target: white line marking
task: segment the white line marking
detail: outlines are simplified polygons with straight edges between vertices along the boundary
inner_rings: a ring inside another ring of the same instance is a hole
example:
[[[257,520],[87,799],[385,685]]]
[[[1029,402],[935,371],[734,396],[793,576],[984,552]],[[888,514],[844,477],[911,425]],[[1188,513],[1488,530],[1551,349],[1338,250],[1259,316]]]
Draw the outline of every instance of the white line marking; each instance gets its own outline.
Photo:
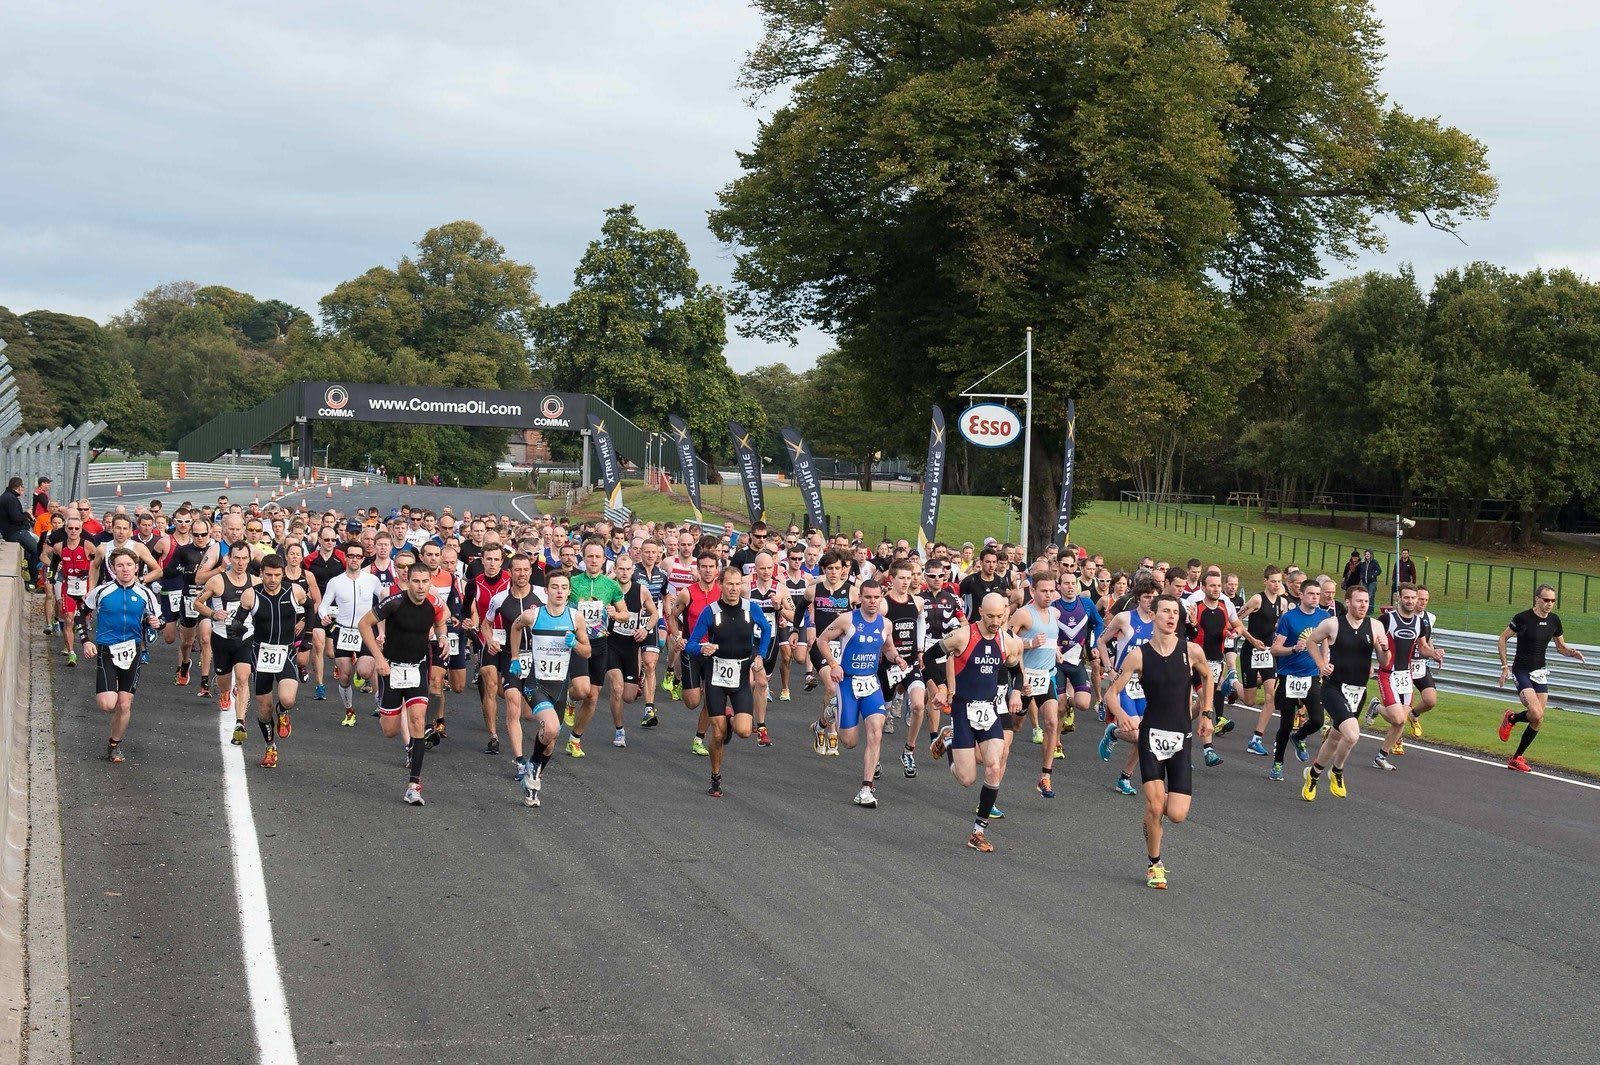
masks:
[[[285,993],[276,955],[259,844],[249,798],[243,751],[230,743],[234,722],[231,714],[219,717],[226,804],[234,863],[236,894],[241,926],[242,951],[260,1061],[266,1065],[298,1065]]]
[[[535,523],[538,519],[537,515],[530,515],[522,509],[517,500],[525,498],[538,498],[530,494],[523,494],[513,497],[511,503],[512,507],[522,516],[524,520]]]

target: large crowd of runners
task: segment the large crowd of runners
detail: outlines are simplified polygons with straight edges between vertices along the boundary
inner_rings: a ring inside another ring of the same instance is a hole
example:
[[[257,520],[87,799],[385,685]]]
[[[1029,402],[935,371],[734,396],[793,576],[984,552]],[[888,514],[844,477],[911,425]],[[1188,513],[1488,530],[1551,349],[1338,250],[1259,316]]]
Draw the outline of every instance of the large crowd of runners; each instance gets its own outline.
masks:
[[[1189,816],[1195,770],[1223,765],[1222,738],[1249,730],[1238,751],[1263,759],[1269,779],[1280,781],[1292,747],[1305,801],[1349,795],[1348,762],[1365,721],[1381,716],[1389,728],[1372,766],[1391,772],[1437,699],[1434,671],[1441,663],[1425,586],[1401,583],[1392,604],[1376,612],[1367,587],[1269,565],[1244,588],[1239,575],[1191,558],[1182,566],[1147,557],[1128,573],[1079,545],[1051,546],[1029,562],[1016,544],[932,544],[924,557],[907,542],[769,528],[520,518],[408,507],[386,513],[234,504],[116,507],[96,517],[87,500],[56,507],[42,541],[38,579],[65,665],[94,668],[98,707],[111,718],[105,758],[121,764],[140,676],[162,642],[177,652],[172,681],[234,717],[233,744],[261,743],[260,767],[276,770],[309,686],[312,704],[336,697],[342,725],[356,727],[363,708],[406,750],[405,803],[422,807],[424,755],[448,737],[446,708],[476,702],[486,754],[508,754],[524,805],[540,807],[557,753],[581,760],[603,703],[614,749],[628,746],[630,706],[640,728],[660,727],[665,696],[696,716],[689,752],[709,759],[709,796],[722,797],[727,754],[735,738],[770,748],[781,728],[803,737],[821,758],[859,751],[862,770],[853,803],[876,808],[885,737],[901,733],[898,770],[915,779],[921,757],[944,762],[960,785],[979,788],[966,846],[986,854],[1015,738],[1037,745],[1035,791],[1050,800],[1064,736],[1085,725],[1118,793],[1142,796],[1147,885],[1164,889],[1163,830]],[[1524,771],[1546,707],[1548,647],[1582,661],[1564,640],[1553,588],[1542,584],[1501,635],[1502,683],[1513,680],[1523,709],[1504,713],[1499,740],[1523,726],[1508,767]],[[814,721],[772,720],[773,704],[822,687],[824,709]]]

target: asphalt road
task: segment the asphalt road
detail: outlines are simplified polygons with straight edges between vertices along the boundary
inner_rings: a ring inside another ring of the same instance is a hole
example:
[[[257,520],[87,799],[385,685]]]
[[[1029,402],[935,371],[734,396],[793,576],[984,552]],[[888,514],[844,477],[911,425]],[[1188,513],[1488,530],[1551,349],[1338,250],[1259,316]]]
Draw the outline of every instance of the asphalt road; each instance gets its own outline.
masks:
[[[508,759],[481,754],[485,732],[472,693],[452,697],[450,738],[426,758],[426,808],[404,806],[401,749],[380,738],[368,695],[358,695],[359,728],[339,728],[337,702],[303,702],[277,771],[257,768],[263,741],[252,732],[244,761],[265,879],[272,934],[300,1062],[579,1062],[1361,1060],[1592,1062],[1600,1014],[1596,875],[1600,857],[1600,791],[1416,749],[1389,775],[1352,761],[1350,798],[1301,802],[1295,782],[1272,783],[1237,733],[1223,740],[1224,766],[1198,769],[1194,816],[1167,836],[1168,892],[1146,890],[1138,800],[1117,795],[1087,727],[1068,737],[1052,801],[1032,790],[1039,748],[1017,743],[987,856],[963,847],[977,790],[962,791],[938,763],[904,780],[891,736],[877,811],[853,807],[860,756],[815,757],[804,725],[819,698],[773,704],[774,749],[741,742],[728,755],[723,800],[706,797],[707,761],[688,752],[694,722],[682,708],[665,704],[661,729],[630,728],[627,750],[611,749],[603,710],[581,762],[557,755],[540,810],[522,808]],[[74,1047],[80,1061],[243,1062],[257,1060],[224,792],[218,709],[171,684],[174,651],[158,644],[137,703],[124,766],[103,763],[105,722],[91,706],[92,671],[54,667]]]

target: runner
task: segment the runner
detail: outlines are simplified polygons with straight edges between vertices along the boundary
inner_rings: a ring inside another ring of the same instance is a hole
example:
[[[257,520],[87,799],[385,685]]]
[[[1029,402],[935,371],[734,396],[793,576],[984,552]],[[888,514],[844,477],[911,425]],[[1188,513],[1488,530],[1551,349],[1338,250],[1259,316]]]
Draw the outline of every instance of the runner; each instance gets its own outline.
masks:
[[[676,553],[666,564],[668,576],[666,603],[679,604],[682,595],[697,579],[697,539],[691,529],[685,528],[676,535]],[[664,648],[667,665],[663,679],[663,686],[673,698],[682,699],[684,690],[683,679],[678,670],[683,649],[683,641],[687,634],[680,607],[664,611],[668,619],[667,638]]]
[[[753,730],[753,674],[756,664],[767,654],[773,642],[773,631],[765,613],[753,600],[744,597],[745,579],[737,567],[731,566],[722,574],[719,597],[701,609],[686,641],[686,649],[702,663],[701,670],[707,682],[705,697],[710,720],[708,728],[711,778],[708,796],[722,798],[722,768],[725,750],[730,734],[749,739]]]
[[[1234,612],[1234,604],[1223,596],[1223,580],[1220,572],[1214,568],[1202,577],[1193,602],[1187,606],[1188,638],[1200,647],[1206,659],[1211,678],[1212,701],[1201,708],[1215,723],[1214,735],[1220,737],[1233,729],[1233,722],[1223,714],[1225,690],[1227,642],[1243,629]],[[1204,763],[1209,767],[1220,765],[1223,760],[1210,740],[1203,740]],[[1189,568],[1191,573],[1199,569],[1197,562]]]
[[[613,746],[626,747],[626,738],[623,723],[623,704],[637,702],[642,689],[642,653],[647,641],[654,642],[659,613],[649,590],[635,579],[635,563],[630,555],[622,554],[613,562],[612,578],[622,593],[621,598],[609,607],[606,620],[607,638],[603,641],[608,653],[605,676],[610,685],[610,707],[615,728]]]
[[[1317,625],[1334,615],[1319,605],[1322,590],[1317,581],[1301,581],[1298,605],[1282,615],[1276,625],[1271,651],[1275,658],[1279,685],[1275,694],[1275,704],[1279,719],[1270,780],[1284,780],[1282,760],[1292,738],[1299,761],[1310,760],[1304,739],[1321,729],[1323,721],[1321,682],[1324,666],[1319,645],[1310,638]],[[1294,723],[1297,712],[1305,712],[1305,722],[1296,728]]]
[[[1014,601],[1020,604],[1020,597],[1013,600],[1014,585],[1010,573],[1000,571],[1000,552],[994,545],[985,545],[978,557],[977,571],[966,576],[960,581],[959,590],[965,612],[969,617],[976,616],[978,606],[986,595],[997,592],[1005,596],[1009,604]]]
[[[160,607],[153,592],[137,581],[139,558],[134,552],[121,547],[109,553],[110,579],[89,590],[75,614],[75,622],[86,660],[96,661],[96,706],[111,717],[106,760],[117,764],[126,760],[121,746],[129,723],[140,670],[140,651],[160,623]]]
[[[1104,629],[1095,648],[1104,674],[1121,674],[1129,650],[1148,641],[1154,631],[1153,603],[1160,591],[1154,576],[1144,575],[1136,578],[1130,594],[1131,607],[1116,614]],[[1116,703],[1107,695],[1104,704],[1114,709],[1119,705],[1124,717],[1118,718],[1107,710],[1103,711],[1110,717],[1097,748],[1102,761],[1110,761],[1116,740],[1132,743],[1139,738],[1138,730],[1144,711],[1144,697],[1139,678],[1129,675],[1117,689]],[[1131,747],[1115,785],[1117,791],[1125,796],[1138,794],[1131,777],[1139,756],[1139,747]]]
[[[1376,649],[1381,679],[1393,663],[1384,624],[1368,616],[1370,597],[1363,585],[1356,584],[1345,587],[1345,611],[1318,624],[1307,641],[1323,646],[1321,699],[1330,724],[1315,759],[1303,771],[1302,799],[1314,802],[1321,773],[1331,768],[1330,791],[1336,798],[1348,795],[1343,766],[1362,734],[1356,717],[1363,705]],[[1392,770],[1380,751],[1376,766]]]
[[[623,593],[617,582],[605,574],[605,541],[599,537],[592,537],[583,544],[583,570],[570,576],[571,595],[574,605],[585,621],[588,639],[594,651],[587,658],[585,671],[572,675],[563,721],[571,731],[565,753],[574,758],[583,758],[582,737],[596,711],[609,663],[608,616],[616,617]],[[613,746],[626,747],[625,731],[619,720],[615,728]]]
[[[1508,742],[1515,723],[1525,724],[1515,753],[1508,763],[1508,769],[1524,772],[1532,771],[1523,755],[1537,737],[1547,708],[1549,672],[1547,666],[1547,649],[1553,641],[1560,654],[1582,663],[1585,659],[1580,651],[1566,644],[1561,619],[1554,611],[1557,600],[1556,588],[1541,583],[1535,590],[1532,607],[1515,615],[1499,637],[1498,646],[1502,668],[1499,683],[1502,688],[1508,679],[1515,678],[1518,696],[1524,710],[1504,713],[1498,734],[1501,743]],[[1507,644],[1513,636],[1518,640],[1514,657],[1507,662]]]
[[[786,568],[783,575],[784,587],[792,604],[793,617],[791,630],[786,634],[779,630],[780,647],[779,670],[780,686],[779,701],[790,701],[790,676],[792,664],[805,662],[807,691],[814,689],[815,679],[810,659],[810,645],[807,641],[807,631],[810,614],[814,580],[805,570],[805,551],[803,546],[790,545],[786,553]]]
[[[299,586],[285,582],[286,561],[278,554],[269,554],[262,560],[260,581],[255,590],[252,615],[245,627],[254,630],[253,660],[257,722],[267,745],[260,766],[275,769],[279,763],[277,740],[288,738],[292,731],[291,717],[300,683],[298,670],[293,660],[292,648],[302,634],[308,599]]]
[[[446,692],[464,692],[467,663],[473,651],[461,628],[466,611],[465,587],[455,571],[455,558],[446,555],[454,549],[442,548],[436,538],[425,543],[418,549],[419,559],[430,570],[430,593],[446,610],[447,638],[429,671],[428,699],[432,723],[424,737],[431,748],[447,738],[445,710]]]
[[[771,747],[772,743],[766,722],[768,705],[771,697],[771,679],[778,672],[781,638],[793,629],[794,606],[784,586],[776,578],[776,561],[769,551],[763,550],[758,552],[752,566],[752,573],[747,585],[749,598],[759,605],[774,636],[763,655],[753,664],[751,682],[753,701],[755,736],[760,747]]]
[[[1060,615],[1053,602],[1056,598],[1057,582],[1048,569],[1039,567],[1030,574],[1030,600],[1012,614],[1006,630],[1020,640],[1022,647],[1022,705],[1025,712],[1012,718],[1012,732],[1022,727],[1022,717],[1029,712],[1036,712],[1039,724],[1035,729],[1035,742],[1042,744],[1042,766],[1036,787],[1043,798],[1054,798],[1053,768],[1060,732],[1057,672],[1063,658],[1058,642]]]
[[[523,602],[528,604],[512,617],[506,634],[507,726],[526,807],[539,807],[547,769],[555,751],[561,728],[556,712],[557,702],[566,700],[570,680],[582,667],[574,660],[591,657],[596,651],[588,636],[586,620],[570,603],[570,576],[560,572],[549,574],[545,588],[546,603],[540,605],[531,594],[518,594],[528,583],[523,571],[532,567],[520,556],[512,561],[512,585],[496,598],[494,619],[504,619]],[[522,758],[523,742],[520,707],[525,704],[535,725],[534,754]],[[527,649],[523,651],[522,632],[527,631]],[[520,710],[513,716],[513,699]]]
[[[498,544],[486,543],[475,561],[478,571],[469,582],[467,598],[469,605],[468,625],[477,638],[481,649],[478,655],[476,672],[481,708],[488,736],[484,753],[491,756],[499,755],[500,749],[497,726],[497,704],[500,688],[500,674],[496,662],[497,654],[491,654],[485,644],[485,621],[491,612],[490,603],[511,584],[511,573],[504,568],[504,549]],[[483,529],[483,522],[473,522],[478,529]]]
[[[900,661],[897,665],[886,660],[880,663],[880,683],[889,702],[884,722],[886,734],[892,732],[897,710],[903,707],[907,726],[901,759],[903,773],[907,779],[916,777],[915,743],[925,715],[926,686],[923,674],[923,653],[926,647],[927,602],[911,590],[921,586],[918,562],[902,557],[887,564],[885,572],[890,584],[884,596],[883,613],[888,622],[891,638]]]
[[[1383,624],[1392,652],[1388,665],[1381,666],[1377,674],[1379,695],[1365,709],[1363,724],[1369,723],[1380,710],[1389,725],[1388,733],[1374,761],[1374,767],[1393,771],[1396,767],[1388,758],[1404,754],[1403,735],[1416,695],[1416,679],[1426,673],[1427,660],[1436,656],[1441,660],[1443,656],[1429,643],[1426,619],[1416,612],[1416,589],[1408,583],[1400,586],[1396,609],[1384,611]]]
[[[1060,693],[1073,692],[1062,716],[1061,733],[1075,732],[1075,713],[1089,711],[1101,684],[1100,667],[1092,650],[1103,632],[1104,623],[1090,592],[1072,579],[1073,570],[1064,562],[1060,582],[1060,595],[1054,603],[1058,618],[1057,640],[1060,653],[1057,688]],[[1054,741],[1057,759],[1065,757],[1058,736]]]
[[[923,580],[923,596],[926,606],[924,621],[924,637],[928,644],[922,655],[921,672],[927,690],[924,696],[930,750],[941,732],[942,708],[950,705],[951,693],[948,689],[946,662],[948,655],[942,644],[943,639],[966,627],[967,623],[956,588],[949,580],[951,570],[947,552],[942,555],[936,551],[926,563]],[[914,742],[918,723],[910,722],[908,741]]]
[[[241,548],[227,554],[225,568],[208,579],[201,589],[197,604],[199,615],[211,622],[211,654],[218,685],[218,706],[223,713],[233,711],[235,718],[233,745],[242,746],[248,736],[244,721],[250,695],[251,649],[250,643],[253,633],[250,616],[254,608],[255,596],[250,568],[251,556],[247,549]]]
[[[100,562],[100,548],[84,539],[82,520],[75,515],[66,520],[63,528],[64,536],[60,546],[47,543],[44,549],[45,563],[55,570],[55,595],[59,605],[59,616],[62,621],[63,649],[67,667],[75,667],[77,663],[75,640],[77,632],[76,617],[91,590],[90,578]]]
[[[1422,659],[1420,667],[1414,657],[1412,666],[1413,688],[1417,694],[1413,698],[1409,723],[1411,735],[1417,739],[1424,735],[1420,716],[1435,707],[1438,701],[1438,692],[1433,670],[1435,664],[1442,666],[1444,659],[1444,650],[1433,643],[1433,632],[1436,626],[1436,618],[1428,609],[1430,593],[1426,585],[1416,584],[1416,590],[1418,614],[1423,624],[1423,632],[1436,653],[1434,661]]]
[[[380,727],[386,740],[403,734],[407,746],[409,777],[403,800],[410,805],[423,806],[421,770],[426,749],[428,695],[425,671],[446,645],[447,611],[430,593],[432,570],[424,563],[414,563],[408,571],[405,592],[389,596],[360,616],[358,627],[366,657],[373,663]],[[362,553],[358,543],[347,547],[347,556]],[[377,624],[385,625],[382,641],[378,637]],[[350,660],[337,660],[336,669]],[[372,579],[368,573],[358,579]]]
[[[847,616],[857,603],[859,592],[857,586],[847,578],[848,560],[844,554],[831,550],[820,559],[823,576],[813,587],[811,624],[807,631],[807,640],[811,645],[810,662],[816,667],[823,667],[831,654],[833,661],[838,661],[841,651],[839,646],[824,648],[820,642],[820,634],[829,628],[840,616]],[[840,703],[838,684],[831,669],[820,669],[825,695],[823,711],[814,730],[814,750],[818,755],[839,756],[838,712]],[[806,691],[815,687],[812,674],[808,673]]]
[[[655,608],[656,624],[640,647],[640,687],[645,699],[644,713],[640,723],[642,727],[656,727],[659,723],[654,700],[657,688],[659,663],[666,638],[667,627],[663,608],[668,598],[669,573],[662,564],[663,547],[660,541],[648,537],[639,548],[639,568],[634,578],[643,585]]]
[[[951,692],[951,724],[943,728],[931,748],[934,759],[949,755],[952,776],[965,788],[976,782],[979,764],[983,769],[983,781],[973,827],[966,846],[982,853],[993,853],[994,847],[986,834],[1006,768],[1006,749],[999,694],[1008,668],[1021,662],[1021,642],[1003,630],[1009,604],[1003,592],[988,594],[981,602],[977,620],[938,641],[945,654],[946,683],[935,699],[944,699],[943,690]]]
[[[334,659],[334,675],[344,713],[341,725],[354,728],[356,720],[353,704],[354,695],[353,680],[358,677],[373,682],[375,662],[361,636],[360,621],[388,594],[374,574],[364,570],[364,549],[358,544],[350,544],[343,552],[345,570],[331,577],[323,586],[324,591],[320,606],[320,617],[328,633]],[[382,707],[375,711],[381,718]]]
[[[1106,696],[1120,731],[1137,731],[1140,771],[1145,803],[1143,826],[1148,860],[1146,882],[1149,888],[1164,889],[1168,886],[1162,852],[1164,819],[1176,824],[1187,820],[1192,800],[1191,732],[1198,708],[1211,706],[1214,685],[1206,656],[1199,644],[1180,641],[1176,631],[1183,610],[1177,596],[1163,594],[1154,599],[1153,632],[1143,644],[1129,648]],[[1136,677],[1142,688],[1143,713],[1136,723],[1123,708],[1125,689]],[[1197,730],[1203,744],[1209,740],[1213,726],[1208,716],[1200,714]],[[1195,673],[1201,677],[1200,699],[1192,700],[1190,680]]]
[[[826,667],[839,696],[838,735],[846,748],[855,749],[864,727],[866,741],[863,751],[864,765],[862,785],[853,801],[858,806],[876,808],[875,780],[881,775],[880,755],[885,715],[885,694],[879,678],[880,659],[907,669],[909,663],[896,649],[889,621],[882,615],[883,589],[875,580],[867,579],[858,585],[859,607],[837,617],[817,636]]]
[[[319,587],[325,591],[336,577],[349,571],[345,553],[339,549],[337,534],[331,529],[322,529],[317,533],[315,549],[304,558],[304,565]],[[311,659],[314,684],[313,699],[320,702],[326,700],[325,660],[329,658],[338,659],[330,643],[332,632],[324,620],[313,628],[311,634]],[[374,559],[375,569],[382,587],[387,588],[398,583],[391,564],[385,572],[377,569],[378,560]],[[353,632],[359,616],[349,622],[349,628]]]
[[[515,766],[515,779],[523,781],[534,759],[524,757],[522,721],[527,714],[524,685],[534,664],[531,653],[524,652],[521,669],[514,675],[509,646],[509,631],[516,620],[534,609],[550,591],[537,589],[531,584],[534,562],[528,555],[518,554],[508,562],[509,579],[505,588],[493,594],[479,615],[479,630],[482,649],[479,673],[487,717],[495,716],[495,697],[504,694],[506,729]],[[563,573],[560,586],[570,598],[570,581]],[[485,752],[498,753],[499,745],[496,740]],[[484,559],[487,571],[491,556],[486,548]],[[564,671],[559,686],[565,687],[568,677]],[[554,670],[555,662],[546,663],[547,673]],[[546,679],[544,685],[558,685],[554,679]],[[495,736],[495,729],[490,725],[491,741]],[[549,736],[552,752],[555,737]]]
[[[1288,608],[1288,602],[1282,593],[1283,581],[1281,569],[1270,564],[1264,569],[1262,591],[1250,597],[1239,611],[1239,616],[1245,627],[1241,637],[1244,646],[1243,697],[1245,706],[1260,707],[1252,736],[1245,749],[1252,755],[1267,756],[1269,751],[1264,742],[1264,735],[1273,711],[1277,681],[1276,660],[1270,649],[1274,638],[1278,619]]]

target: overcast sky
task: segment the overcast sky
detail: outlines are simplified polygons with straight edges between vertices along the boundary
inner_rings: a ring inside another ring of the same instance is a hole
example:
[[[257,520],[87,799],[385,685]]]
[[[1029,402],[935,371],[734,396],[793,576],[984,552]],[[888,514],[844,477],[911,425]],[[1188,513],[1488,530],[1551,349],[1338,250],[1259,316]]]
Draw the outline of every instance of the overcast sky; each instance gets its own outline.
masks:
[[[284,299],[310,310],[336,284],[378,264],[392,265],[428,227],[460,217],[478,220],[519,260],[534,264],[545,300],[565,298],[574,267],[609,205],[634,202],[645,225],[671,227],[685,238],[704,280],[726,284],[733,262],[704,224],[717,190],[738,174],[734,152],[752,141],[757,119],[734,86],[742,56],[759,40],[760,21],[743,0],[456,3],[194,3],[96,4],[3,0],[0,11],[0,234],[0,303],[17,311],[46,308],[106,319],[156,283],[185,278]],[[1582,0],[1376,0],[1389,40],[1384,88],[1412,113],[1441,116],[1486,141],[1502,193],[1492,218],[1464,229],[1466,244],[1423,227],[1392,226],[1390,252],[1364,258],[1354,270],[1414,263],[1422,277],[1480,257],[1514,269],[1566,265],[1600,278],[1600,218],[1591,189],[1600,161],[1600,110],[1593,101],[1593,66],[1600,43],[1600,5]],[[802,368],[825,349],[827,338],[813,333],[792,348],[733,337],[728,356],[737,371],[780,359]]]

